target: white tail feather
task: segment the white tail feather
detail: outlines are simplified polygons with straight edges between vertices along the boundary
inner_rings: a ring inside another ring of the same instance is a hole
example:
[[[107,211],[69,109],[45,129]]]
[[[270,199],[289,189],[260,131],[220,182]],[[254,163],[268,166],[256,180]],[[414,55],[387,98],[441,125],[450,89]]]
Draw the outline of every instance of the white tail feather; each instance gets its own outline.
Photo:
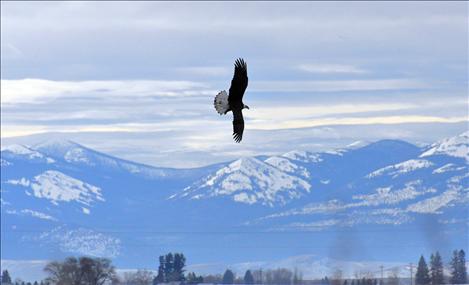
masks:
[[[227,91],[220,91],[216,96],[214,100],[214,105],[217,112],[221,115],[226,113],[229,108],[228,95],[226,92]]]

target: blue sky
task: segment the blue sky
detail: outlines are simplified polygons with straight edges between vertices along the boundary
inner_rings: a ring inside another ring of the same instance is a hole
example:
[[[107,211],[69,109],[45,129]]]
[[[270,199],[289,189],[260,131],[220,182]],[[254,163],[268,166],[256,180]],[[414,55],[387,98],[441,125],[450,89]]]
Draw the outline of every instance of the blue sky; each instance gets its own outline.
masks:
[[[250,155],[287,151],[292,148],[317,149],[340,146],[355,140],[374,140],[382,138],[396,138],[419,142],[429,142],[467,129],[468,6],[466,2],[247,2],[178,2],[1,2],[1,126],[3,142],[26,142],[53,137],[67,138],[115,155],[155,165],[190,167]],[[241,145],[235,145],[231,138],[231,116],[219,117],[211,104],[217,91],[229,88],[236,57],[247,59],[250,83],[244,100],[252,109],[245,111],[246,135]]]

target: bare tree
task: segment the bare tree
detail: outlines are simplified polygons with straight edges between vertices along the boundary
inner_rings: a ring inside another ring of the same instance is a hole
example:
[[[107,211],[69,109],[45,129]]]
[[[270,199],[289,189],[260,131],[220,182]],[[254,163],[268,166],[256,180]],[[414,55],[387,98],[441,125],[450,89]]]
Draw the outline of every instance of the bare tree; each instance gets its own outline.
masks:
[[[294,285],[301,284],[303,281],[303,275],[301,271],[299,271],[297,267],[295,267],[294,272],[293,279],[293,283]]]
[[[262,275],[264,275],[264,273],[262,269],[257,269],[259,270],[254,270],[253,269],[252,274],[254,278],[254,283],[257,284],[263,284],[264,278],[266,278]]]
[[[49,263],[45,266],[44,270],[49,276],[45,281],[58,285],[82,285],[82,275],[79,268],[79,264],[78,260],[74,257],[68,257],[63,262],[55,261]]]
[[[74,257],[68,257],[63,262],[53,261],[47,264],[44,270],[49,276],[47,277],[46,281],[58,285],[103,285],[105,282],[114,280],[116,275],[114,267],[109,259],[82,257],[78,259]]]
[[[359,271],[355,271],[354,273],[354,277],[357,279],[364,279],[368,280],[370,279],[374,279],[374,275],[371,271],[365,270],[361,270]]]
[[[293,276],[293,272],[290,270],[283,268],[277,268],[279,269],[270,270],[266,270],[264,274],[263,272],[263,277],[266,284],[291,284]]]
[[[216,275],[209,275],[203,276],[203,279],[205,283],[221,283],[222,281],[222,276],[218,274]]]
[[[342,285],[343,280],[343,272],[342,270],[337,268],[337,269],[334,270],[331,277],[331,285]]]
[[[148,285],[152,284],[152,283],[154,276],[152,272],[148,270],[139,270],[133,273],[125,273],[124,277],[124,281],[123,284],[128,285]]]
[[[395,267],[389,272],[388,273],[386,285],[399,285],[399,277],[400,269],[397,267]]]

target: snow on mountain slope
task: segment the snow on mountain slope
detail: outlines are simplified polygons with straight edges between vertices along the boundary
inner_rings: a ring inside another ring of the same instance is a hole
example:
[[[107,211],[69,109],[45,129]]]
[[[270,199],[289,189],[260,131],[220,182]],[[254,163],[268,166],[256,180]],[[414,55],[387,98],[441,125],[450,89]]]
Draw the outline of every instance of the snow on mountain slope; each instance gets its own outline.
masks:
[[[412,159],[407,161],[390,166],[385,167],[377,170],[367,175],[367,178],[371,178],[379,176],[386,174],[391,176],[396,177],[401,174],[424,168],[427,168],[433,165],[433,163],[427,160],[417,159]]]
[[[426,157],[434,155],[445,155],[464,158],[467,161],[469,161],[469,131],[466,132],[454,137],[444,139],[438,142],[431,145],[429,149],[422,153],[420,157]]]
[[[439,195],[435,196],[412,204],[407,207],[407,211],[419,213],[441,213],[440,209],[446,206],[460,197],[460,192],[456,189],[450,189]]]
[[[360,209],[381,206],[393,205],[398,204],[404,201],[414,200],[419,196],[437,192],[432,188],[427,188],[421,185],[421,181],[410,181],[401,188],[392,186],[376,189],[370,194],[352,195],[352,201],[348,202],[341,201],[337,199],[333,199],[323,202],[311,203],[299,208],[292,209],[278,213],[269,215],[259,220],[293,216],[324,214],[335,214],[352,209]]]
[[[288,158],[292,160],[295,160],[307,163],[317,162],[321,162],[323,160],[322,159],[319,154],[306,151],[301,151],[296,150],[285,153],[281,156]]]
[[[469,204],[469,188],[468,184],[469,172],[464,175],[458,176],[454,176],[448,179],[446,184],[445,191],[439,194],[434,196],[414,203],[408,206],[406,210],[409,212],[422,213],[431,213],[442,214],[442,208],[448,207],[452,207],[458,204]]]
[[[0,160],[0,165],[1,167],[5,167],[11,165],[11,162],[8,161],[2,158]]]
[[[293,163],[288,159],[283,157],[276,156],[272,156],[265,160],[265,162],[277,168],[282,171],[300,176],[307,178],[309,178],[310,174],[307,169],[303,167]]]
[[[29,209],[23,209],[18,211],[16,210],[5,210],[6,213],[12,215],[18,215],[23,216],[21,215],[26,215],[44,220],[57,221],[57,219],[51,216],[41,212]]]
[[[440,154],[445,157],[437,157],[415,158],[380,168],[366,175],[364,179],[357,179],[350,188],[353,194],[348,194],[343,191],[337,191],[335,198],[324,201],[308,203],[303,206],[290,209],[267,215],[247,222],[246,224],[268,225],[273,230],[293,230],[320,231],[334,227],[348,227],[367,224],[383,225],[390,224],[397,225],[410,223],[422,215],[441,215],[448,211],[456,213],[469,204],[469,177],[466,164],[452,155]]]
[[[3,147],[2,147],[1,151],[2,155],[2,166],[4,166],[8,165],[8,161],[4,158],[12,157],[33,160],[49,163],[53,163],[56,161],[55,160],[49,157],[47,157],[43,154],[35,150],[23,145],[13,144],[15,145],[11,145]]]
[[[310,191],[311,185],[301,178],[293,176],[275,167],[270,164],[254,158],[242,158],[220,169],[215,173],[188,187],[181,193],[172,196],[171,198],[177,198],[200,199],[221,196],[226,196],[239,203],[268,205],[272,207],[278,204],[282,205],[290,200],[299,198]]]
[[[92,256],[113,258],[120,254],[121,247],[121,243],[120,239],[92,230],[83,228],[72,229],[68,229],[64,227],[56,227],[50,231],[42,233],[37,237],[32,238],[34,239],[51,244],[56,247],[59,247],[62,252]]]
[[[397,204],[403,201],[409,200],[413,200],[419,196],[424,195],[428,193],[436,193],[438,190],[431,188],[426,188],[421,186],[421,181],[412,181],[407,183],[403,188],[397,189],[392,190],[392,186],[383,188],[379,188],[375,189],[375,193],[369,194],[355,195],[351,198],[355,200],[360,200],[359,206],[367,206],[390,205]]]
[[[105,169],[109,171],[120,171],[128,173],[137,174],[150,178],[161,178],[173,174],[174,171],[170,169],[160,168],[153,167],[128,161],[107,155],[93,150],[71,141],[61,140],[51,140],[32,146],[31,148],[45,154],[58,160],[62,160],[68,163],[81,166]]]
[[[359,141],[355,141],[349,144],[344,148],[348,149],[355,149],[365,146],[369,144],[369,142],[365,141],[357,140]]]
[[[105,201],[100,188],[84,182],[54,170],[48,170],[34,177],[32,181],[25,178],[14,180],[14,179],[6,181],[7,184],[18,185],[30,188],[33,192],[26,191],[26,195],[32,195],[38,198],[42,198],[50,200],[53,204],[58,205],[59,202],[66,202],[75,201],[84,205],[88,206],[97,201]]]
[[[279,231],[289,231],[293,230],[308,231],[323,231],[331,228],[360,226],[367,225],[400,225],[414,221],[414,218],[409,215],[404,211],[398,208],[387,208],[385,209],[363,210],[355,210],[349,213],[338,216],[334,218],[323,218],[310,222],[293,222],[282,225],[277,225],[271,228],[272,230]]]
[[[433,170],[432,174],[439,174],[452,171],[459,171],[465,169],[465,167],[463,166],[458,166],[452,163],[448,163],[441,167],[434,170]]]

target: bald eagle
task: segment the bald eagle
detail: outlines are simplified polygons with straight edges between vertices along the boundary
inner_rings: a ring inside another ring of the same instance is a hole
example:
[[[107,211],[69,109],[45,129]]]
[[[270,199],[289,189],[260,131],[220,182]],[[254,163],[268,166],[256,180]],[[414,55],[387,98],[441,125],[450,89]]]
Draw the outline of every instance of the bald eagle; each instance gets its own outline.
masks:
[[[235,61],[234,74],[229,91],[229,96],[224,89],[217,94],[214,100],[214,105],[217,112],[221,115],[223,115],[231,111],[233,112],[233,137],[236,143],[240,143],[242,139],[244,128],[244,121],[242,111],[244,108],[249,109],[249,107],[243,103],[243,96],[248,85],[247,66],[246,62],[240,58]]]

